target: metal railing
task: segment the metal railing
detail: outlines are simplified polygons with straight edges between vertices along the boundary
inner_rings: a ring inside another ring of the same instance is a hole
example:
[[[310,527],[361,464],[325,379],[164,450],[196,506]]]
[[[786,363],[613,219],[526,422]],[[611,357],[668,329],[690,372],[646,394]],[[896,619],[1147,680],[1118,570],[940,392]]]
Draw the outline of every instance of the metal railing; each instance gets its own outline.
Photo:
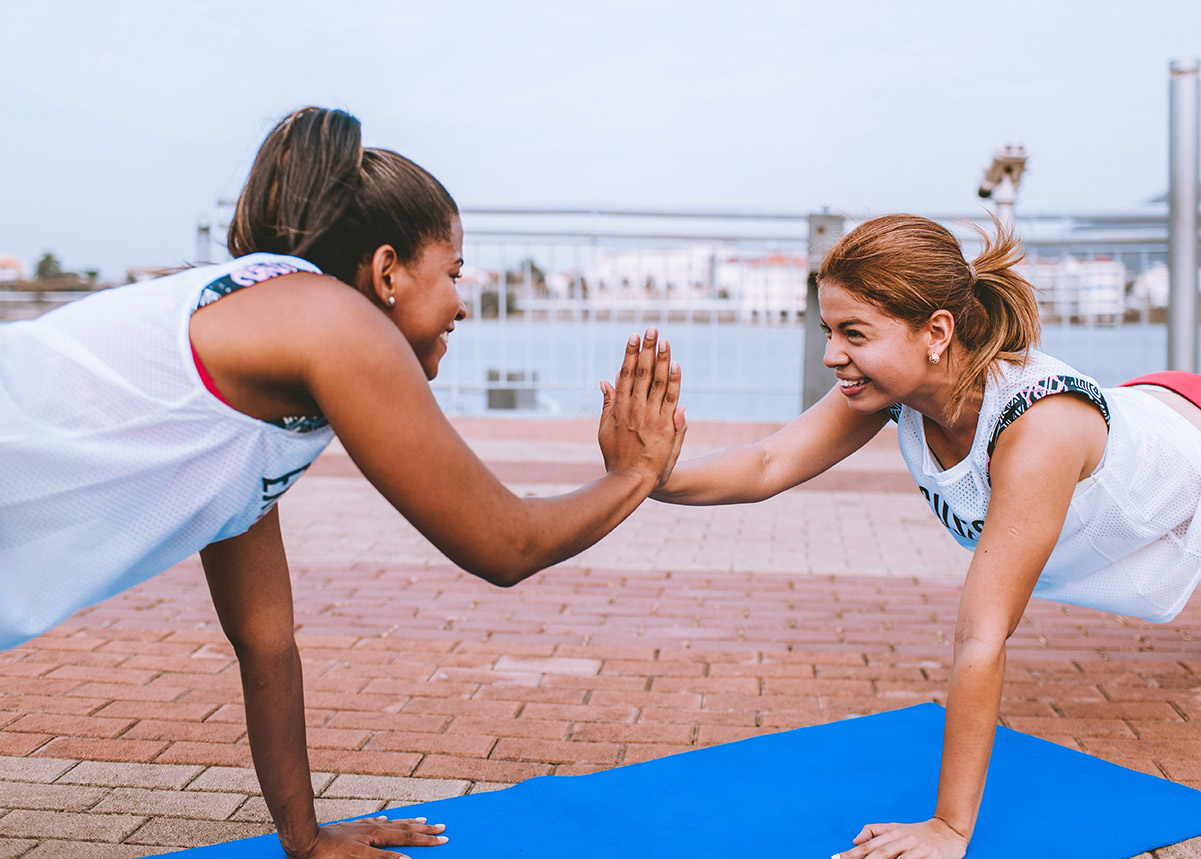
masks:
[[[807,215],[511,209],[464,210],[466,275],[461,284],[471,315],[461,326],[434,387],[447,410],[458,413],[486,412],[496,390],[522,390],[524,403],[546,412],[574,414],[596,410],[595,380],[614,373],[627,334],[655,324],[673,342],[685,368],[685,387],[696,414],[733,418],[786,419],[799,411],[807,269]],[[1039,290],[1046,348],[1107,384],[1163,366],[1168,277],[1166,212],[1125,215],[1041,215],[1017,220],[1027,254],[1021,270]],[[970,259],[980,241],[971,224],[991,229],[986,213],[937,217],[960,238]]]
[[[614,376],[628,335],[654,325],[669,339],[684,368],[687,402],[694,417],[783,421],[800,411],[808,265],[808,214],[557,209],[467,209],[463,211],[466,267],[460,285],[470,316],[457,328],[433,389],[446,410],[456,414],[526,412],[567,415],[592,414],[600,408],[597,380]],[[1023,271],[1040,292],[1045,348],[1107,385],[1166,366],[1167,212],[1109,215],[1042,215],[1017,218],[1027,255]],[[0,319],[33,316],[81,293],[0,293]],[[960,238],[970,259],[979,240],[971,224],[990,228],[986,213],[966,217],[936,216]]]

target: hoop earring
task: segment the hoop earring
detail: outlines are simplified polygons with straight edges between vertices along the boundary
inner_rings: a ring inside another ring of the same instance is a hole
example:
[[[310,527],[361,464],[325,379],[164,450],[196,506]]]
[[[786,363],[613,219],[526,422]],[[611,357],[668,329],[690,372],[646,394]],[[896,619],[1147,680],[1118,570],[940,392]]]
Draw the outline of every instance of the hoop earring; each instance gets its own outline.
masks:
[[[940,362],[940,355],[936,352],[931,352],[928,357],[929,364],[936,365]]]

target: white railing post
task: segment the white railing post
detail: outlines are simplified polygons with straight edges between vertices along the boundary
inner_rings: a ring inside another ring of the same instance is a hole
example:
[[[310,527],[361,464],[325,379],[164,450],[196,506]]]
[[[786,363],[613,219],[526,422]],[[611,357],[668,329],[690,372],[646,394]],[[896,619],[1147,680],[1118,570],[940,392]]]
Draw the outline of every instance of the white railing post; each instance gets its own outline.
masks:
[[[1198,171],[1199,149],[1198,124],[1198,59],[1176,59],[1170,63],[1169,218],[1168,254],[1169,258],[1168,361],[1168,369],[1197,372],[1198,220]]]
[[[841,215],[809,214],[808,221],[808,247],[807,258],[809,273],[807,280],[807,299],[804,314],[804,347],[802,373],[802,410],[807,409],[823,397],[834,384],[833,372],[823,364],[826,339],[820,325],[820,315],[817,294],[817,273],[826,252],[842,236],[844,229],[844,219]]]

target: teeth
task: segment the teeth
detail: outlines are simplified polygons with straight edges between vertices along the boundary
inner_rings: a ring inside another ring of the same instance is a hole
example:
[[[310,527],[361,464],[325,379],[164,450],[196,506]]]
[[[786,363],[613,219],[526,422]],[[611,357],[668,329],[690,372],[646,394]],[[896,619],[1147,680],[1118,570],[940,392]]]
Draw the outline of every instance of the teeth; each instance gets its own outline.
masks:
[[[864,383],[867,379],[856,379],[854,380],[838,380],[839,385],[844,388],[856,386]]]

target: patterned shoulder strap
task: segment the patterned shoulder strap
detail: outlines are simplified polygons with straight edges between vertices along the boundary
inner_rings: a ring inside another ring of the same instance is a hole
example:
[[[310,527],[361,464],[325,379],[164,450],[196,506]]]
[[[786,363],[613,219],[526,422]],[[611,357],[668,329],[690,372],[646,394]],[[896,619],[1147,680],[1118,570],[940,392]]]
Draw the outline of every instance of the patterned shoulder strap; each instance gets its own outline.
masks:
[[[1064,393],[1074,393],[1082,396],[1098,408],[1108,428],[1110,420],[1108,405],[1099,387],[1093,382],[1077,377],[1065,375],[1056,375],[1039,380],[1019,392],[1004,407],[992,431],[987,448],[986,478],[991,482],[989,469],[991,458],[1002,431],[1014,422],[1034,403],[1047,396]]]
[[[197,304],[198,309],[238,290],[276,277],[301,271],[321,272],[314,266],[307,267],[283,258],[254,261],[248,261],[206,284],[199,297]]]
[[[899,425],[902,410],[902,406],[898,403],[894,403],[887,407],[891,420]]]

